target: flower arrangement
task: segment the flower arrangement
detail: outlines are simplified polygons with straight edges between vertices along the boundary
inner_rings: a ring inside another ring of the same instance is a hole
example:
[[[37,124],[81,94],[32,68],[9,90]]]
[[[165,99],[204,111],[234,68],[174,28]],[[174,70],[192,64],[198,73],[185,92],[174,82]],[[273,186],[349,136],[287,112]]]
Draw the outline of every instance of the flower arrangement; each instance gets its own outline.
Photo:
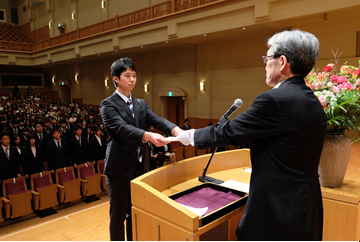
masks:
[[[355,67],[347,64],[342,65],[338,73],[336,69],[336,65],[338,61],[337,51],[335,55],[335,64],[329,64],[320,71],[312,70],[305,79],[305,84],[311,88],[323,107],[327,117],[327,133],[334,134],[344,134],[350,137],[354,141],[358,141],[360,138],[360,99],[359,101],[360,93],[360,59],[359,62],[359,67]]]

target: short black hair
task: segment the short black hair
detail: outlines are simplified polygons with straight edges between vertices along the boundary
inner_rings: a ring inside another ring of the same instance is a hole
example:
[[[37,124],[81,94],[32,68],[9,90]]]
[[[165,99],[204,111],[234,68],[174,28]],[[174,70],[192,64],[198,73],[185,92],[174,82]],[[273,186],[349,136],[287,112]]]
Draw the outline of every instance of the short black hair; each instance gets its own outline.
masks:
[[[61,132],[60,128],[56,126],[57,127],[54,127],[51,131],[51,135],[53,135],[53,133],[57,131],[61,133]]]
[[[66,119],[61,119],[59,122],[60,126],[62,123],[68,124],[67,123]]]
[[[135,65],[134,64],[130,58],[126,57],[119,59],[112,63],[111,68],[111,74],[113,82],[114,82],[115,88],[117,88],[116,82],[114,81],[113,77],[117,77],[120,78],[121,73],[122,73],[129,68],[133,70],[134,71],[136,71]]]
[[[185,122],[189,122],[189,119],[186,118],[184,121]]]
[[[36,127],[39,123],[42,127],[43,125],[43,123],[41,122],[35,122],[33,127],[36,128]],[[30,120],[30,122],[31,122],[31,121]]]
[[[93,128],[93,132],[95,133],[99,130],[101,130],[99,126],[95,125]]]
[[[76,126],[72,129],[75,131],[77,131],[79,129],[83,130],[81,129],[83,128],[79,125],[74,125]]]
[[[10,136],[8,132],[2,132],[0,136],[1,136],[0,139],[4,138],[2,137],[4,136],[8,136],[10,139]]]

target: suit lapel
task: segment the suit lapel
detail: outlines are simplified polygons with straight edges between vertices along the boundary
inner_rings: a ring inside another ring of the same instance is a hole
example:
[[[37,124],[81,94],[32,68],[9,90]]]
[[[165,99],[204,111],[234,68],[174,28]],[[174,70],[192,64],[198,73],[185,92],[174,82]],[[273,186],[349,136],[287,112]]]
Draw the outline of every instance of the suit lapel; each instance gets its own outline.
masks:
[[[133,125],[136,125],[131,110],[129,108],[128,104],[126,104],[124,100],[115,92],[114,93],[112,96],[112,99],[114,102],[125,110],[130,118],[131,118]]]
[[[136,127],[139,127],[139,115],[140,105],[140,101],[137,99],[133,98],[133,108],[135,117]]]

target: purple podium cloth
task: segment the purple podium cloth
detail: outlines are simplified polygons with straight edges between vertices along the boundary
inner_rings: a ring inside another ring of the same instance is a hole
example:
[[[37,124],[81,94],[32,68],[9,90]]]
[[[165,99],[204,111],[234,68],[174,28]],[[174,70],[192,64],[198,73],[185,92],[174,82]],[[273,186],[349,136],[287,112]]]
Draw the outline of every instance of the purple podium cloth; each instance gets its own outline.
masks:
[[[231,192],[225,192],[213,189],[209,187],[206,187],[194,192],[185,195],[181,197],[174,200],[179,203],[190,207],[197,208],[201,208],[208,207],[208,209],[204,216],[241,198],[242,197]]]

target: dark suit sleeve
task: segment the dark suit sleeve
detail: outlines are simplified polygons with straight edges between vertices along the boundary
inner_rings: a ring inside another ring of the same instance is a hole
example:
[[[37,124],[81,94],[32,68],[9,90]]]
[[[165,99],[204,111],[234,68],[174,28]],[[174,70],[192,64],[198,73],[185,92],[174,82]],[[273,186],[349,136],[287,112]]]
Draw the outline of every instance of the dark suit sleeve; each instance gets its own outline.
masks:
[[[37,152],[36,155],[38,157],[36,157],[38,161],[41,165],[39,166],[41,166],[41,170],[44,171],[44,162],[43,153],[42,149],[40,145],[38,145],[36,151]]]
[[[54,169],[54,166],[52,157],[51,152],[52,154],[52,146],[53,146],[51,142],[50,142],[45,145],[47,152],[46,151],[47,159],[48,167],[50,171]]]
[[[14,153],[13,151],[14,159],[14,164],[16,168],[17,174],[21,174],[21,166],[20,168],[21,162],[21,158],[19,153],[17,149],[15,147],[14,149]]]
[[[145,132],[145,131],[127,123],[119,114],[117,107],[109,101],[108,100],[104,100],[101,104],[101,108],[100,110],[102,119],[107,128],[112,130],[118,135],[122,137],[131,139],[140,142],[142,142],[142,138]],[[124,116],[127,116],[125,109],[120,111],[124,112]]]
[[[70,155],[69,147],[68,142],[64,141],[63,141],[65,153],[66,161],[67,164],[64,165],[68,166],[71,166]]]
[[[280,106],[276,99],[270,93],[266,92],[256,97],[253,104],[251,106],[246,112],[239,115],[234,119],[222,124],[218,124],[200,129],[197,129],[194,134],[194,141],[196,148],[202,149],[230,145],[239,145],[253,140],[267,137],[279,133],[281,129],[281,125],[282,115]]]
[[[23,152],[21,158],[23,171],[24,175],[28,174],[27,161],[28,157],[28,153],[27,149],[23,149]]]

